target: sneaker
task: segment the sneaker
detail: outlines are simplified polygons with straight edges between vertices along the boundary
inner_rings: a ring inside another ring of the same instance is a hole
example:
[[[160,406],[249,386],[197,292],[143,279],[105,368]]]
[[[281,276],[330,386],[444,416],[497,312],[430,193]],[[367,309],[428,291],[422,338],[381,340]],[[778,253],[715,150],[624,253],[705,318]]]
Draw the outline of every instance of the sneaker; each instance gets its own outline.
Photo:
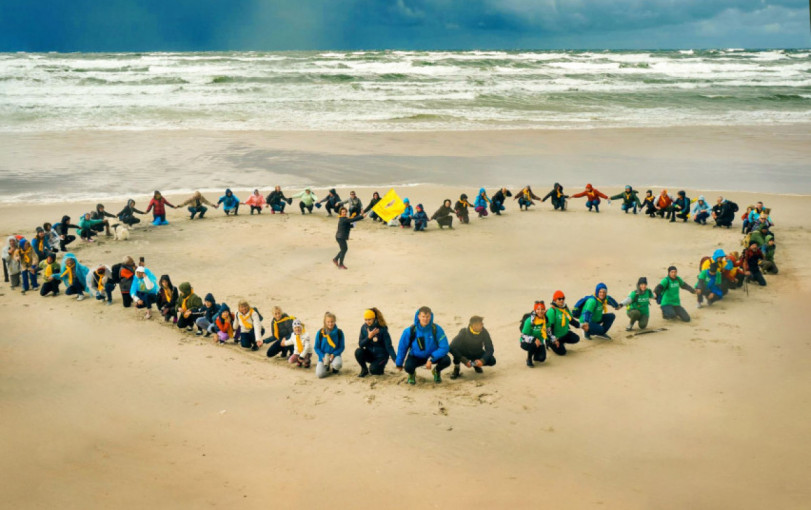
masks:
[[[453,380],[457,379],[461,375],[460,370],[460,365],[456,364],[454,367],[452,374],[450,375],[450,379]]]
[[[342,264],[338,265],[339,269],[344,269],[344,270],[348,269],[348,267]]]
[[[258,345],[254,344],[251,348],[251,351],[258,351],[259,348]]]
[[[202,336],[203,334],[202,330],[199,330],[195,332],[195,335],[198,336]]]
[[[332,371],[331,369],[332,374],[338,374],[339,372],[338,370],[333,368]]]
[[[442,382],[440,373],[437,371],[436,367],[433,367],[431,371],[435,383],[440,383]]]
[[[112,305],[112,301],[106,301],[105,305],[106,304],[108,306]]]
[[[473,367],[475,372],[480,374],[484,372],[483,371],[481,367],[475,366]]]
[[[632,331],[633,329],[633,325],[630,325],[625,328],[626,331]]]
[[[407,383],[411,385],[415,385],[416,383],[416,381],[415,374],[409,374],[407,379]]]
[[[210,331],[206,331],[205,336],[204,334],[205,338],[206,338],[210,337],[212,334],[212,332]]]
[[[186,331],[190,332],[193,331],[193,327],[192,326],[188,326],[187,328],[186,326]]]
[[[83,294],[78,294],[76,300],[78,301],[82,301],[87,297]]]
[[[609,335],[605,334],[597,334],[593,336],[595,336],[602,339],[608,340],[612,340],[612,339]]]

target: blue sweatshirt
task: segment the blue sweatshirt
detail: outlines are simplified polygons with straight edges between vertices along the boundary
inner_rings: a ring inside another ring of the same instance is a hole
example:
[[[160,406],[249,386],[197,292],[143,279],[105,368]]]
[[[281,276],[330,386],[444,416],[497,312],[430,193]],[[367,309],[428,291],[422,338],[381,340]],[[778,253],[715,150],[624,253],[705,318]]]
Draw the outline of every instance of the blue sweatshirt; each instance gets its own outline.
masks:
[[[327,334],[323,328],[317,332],[314,347],[314,349],[318,357],[319,362],[323,361],[324,356],[331,354],[335,356],[341,355],[345,348],[344,333],[336,326]],[[335,347],[333,348],[328,341],[327,336],[331,339]]]
[[[400,339],[395,363],[397,367],[402,367],[409,350],[413,356],[421,358],[429,358],[432,362],[436,362],[449,353],[449,346],[447,338],[443,329],[439,326],[433,323],[433,313],[430,322],[425,328],[420,325],[418,316],[420,312],[416,312],[414,320],[414,326],[406,328],[403,332]],[[411,342],[411,333],[412,327],[415,328],[414,340]],[[436,328],[436,336],[434,333],[432,326]]]
[[[233,209],[239,204],[240,200],[232,193],[230,189],[226,189],[226,194],[220,197],[217,204],[222,203],[223,205],[223,210],[229,210]]]
[[[138,273],[136,272],[133,279],[130,291],[131,295],[135,296],[137,292],[155,295],[157,295],[159,288],[156,277],[149,269],[144,269],[145,273],[144,278],[138,278]],[[144,280],[148,280],[152,287],[147,289],[146,281]]]
[[[486,192],[484,188],[480,188],[479,193],[474,203],[474,209],[480,207],[488,207],[488,199],[486,195]]]

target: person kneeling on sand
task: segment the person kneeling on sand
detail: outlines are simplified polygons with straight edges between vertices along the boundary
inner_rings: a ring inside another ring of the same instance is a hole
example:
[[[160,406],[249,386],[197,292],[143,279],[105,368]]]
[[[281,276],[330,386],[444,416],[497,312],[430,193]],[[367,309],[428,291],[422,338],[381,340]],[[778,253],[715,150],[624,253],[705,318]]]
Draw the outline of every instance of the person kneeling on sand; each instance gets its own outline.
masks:
[[[416,207],[416,212],[413,217],[414,221],[414,231],[423,231],[426,229],[429,219],[425,212],[422,204],[418,204]]]
[[[678,269],[674,266],[668,267],[668,275],[658,284],[654,290],[656,296],[656,300],[660,305],[663,318],[669,320],[677,318],[685,322],[690,322],[690,317],[686,310],[680,305],[680,290],[683,289],[695,295],[697,291],[678,276]]]
[[[757,241],[750,240],[749,247],[743,252],[743,268],[748,281],[754,281],[761,286],[766,286],[767,283],[760,269],[760,262],[765,259],[763,253],[758,245]]]
[[[86,279],[89,271],[86,266],[79,264],[75,256],[71,253],[65,253],[63,256],[60,271],[60,277],[66,286],[65,295],[76,295],[76,300],[81,301],[85,299],[84,293],[89,291],[86,285]]]
[[[217,208],[218,208],[218,204],[214,204],[204,197],[199,191],[195,191],[191,197],[179,205],[178,207],[188,206],[187,210],[190,214],[190,219],[193,220],[197,214],[201,220],[203,218],[208,209],[204,204]]]
[[[546,308],[543,300],[535,302],[532,312],[524,316],[520,329],[521,330],[520,347],[527,352],[527,358],[526,363],[528,367],[534,367],[534,361],[543,363],[546,359],[546,353],[549,334],[547,323]]]
[[[372,307],[364,312],[364,324],[360,327],[359,340],[359,346],[355,351],[355,358],[362,369],[357,376],[363,378],[370,374],[375,375],[383,375],[387,363],[390,357],[395,362],[396,356],[386,322],[381,312],[376,308]]]
[[[416,384],[415,372],[417,368],[423,366],[431,370],[435,383],[441,383],[441,371],[451,365],[451,361],[448,355],[449,349],[448,341],[444,331],[441,327],[433,322],[434,317],[430,307],[422,306],[415,315],[414,324],[403,331],[399,343],[395,363],[398,370],[405,370],[408,375],[407,384]]]
[[[149,203],[145,213],[153,212],[153,220],[152,224],[155,226],[162,226],[170,224],[166,219],[166,211],[165,207],[168,206],[172,208],[177,208],[173,204],[169,203],[161,194],[159,190],[155,190],[152,198]]]
[[[132,283],[130,292],[138,309],[146,308],[145,319],[151,318],[151,311],[152,305],[156,303],[157,299],[158,289],[157,280],[154,274],[149,270],[143,266],[138,266],[135,271],[135,277]]]
[[[546,313],[549,335],[547,343],[548,347],[558,355],[566,355],[567,351],[565,344],[575,344],[579,342],[581,338],[577,334],[570,330],[570,324],[576,328],[581,327],[580,322],[573,316],[565,302],[565,295],[561,290],[557,290],[553,295],[552,306],[548,309]]]
[[[640,329],[646,329],[650,315],[650,311],[649,306],[651,298],[654,298],[654,293],[648,287],[647,277],[640,277],[638,281],[636,289],[632,291],[627,298],[619,304],[627,307],[627,314],[630,320],[629,326],[625,330],[630,331],[633,329],[634,323],[638,322]]]
[[[465,193],[461,194],[459,199],[456,203],[454,209],[458,219],[459,219],[460,223],[465,224],[469,224],[469,213],[468,208],[472,206],[468,201],[468,197]]]
[[[179,296],[177,300],[175,312],[177,316],[176,326],[181,329],[185,328],[188,331],[192,331],[196,319],[203,315],[203,303],[199,296],[195,294],[189,282],[183,282],[178,286]]]
[[[282,341],[282,346],[292,348],[293,353],[288,359],[289,364],[295,364],[299,367],[310,368],[311,364],[312,348],[309,334],[305,332],[302,322],[296,318],[292,323],[292,333],[288,338]]]
[[[461,374],[460,369],[462,364],[469,368],[473,368],[476,373],[483,373],[482,366],[494,366],[496,362],[492,340],[483,323],[483,317],[477,316],[471,316],[468,327],[462,329],[450,343],[449,350],[453,358],[454,367],[450,379],[457,379]]]
[[[441,230],[446,226],[452,230],[453,216],[453,211],[451,208],[451,202],[450,198],[443,201],[443,205],[431,216],[431,220],[436,220]]]
[[[330,312],[326,312],[324,317],[323,326],[316,334],[314,350],[318,357],[318,362],[316,368],[316,376],[319,378],[324,378],[331,374],[338,374],[342,367],[342,354],[345,348],[345,340],[343,332],[336,326],[336,316]]]
[[[696,291],[699,309],[703,306],[703,298],[706,297],[708,304],[711,305],[715,302],[722,299],[724,295],[722,284],[722,273],[717,269],[716,265],[711,265],[706,269],[702,270],[699,274],[696,286]]]
[[[223,210],[228,217],[232,212],[236,217],[240,204],[240,199],[234,195],[231,189],[226,189],[225,194],[219,198],[216,208],[221,204],[223,204]]]
[[[582,321],[586,339],[590,340],[592,335],[604,339],[611,340],[611,338],[607,333],[611,327],[615,319],[614,313],[606,313],[608,304],[615,309],[620,309],[619,305],[612,297],[607,294],[607,287],[604,283],[600,283],[596,286],[594,295],[588,297],[588,298],[582,306]]]
[[[44,261],[40,262],[39,266],[43,276],[40,291],[40,296],[45,296],[49,294],[55,296],[59,295],[59,285],[63,282],[59,279],[60,265],[55,261],[56,257],[55,253],[48,253]]]
[[[235,323],[239,330],[239,338],[241,347],[246,349],[250,348],[253,351],[258,350],[263,344],[262,336],[264,335],[264,328],[262,325],[262,318],[258,311],[254,308],[245,300],[241,300],[238,304],[238,309],[235,319]]]
[[[532,191],[530,185],[527,185],[520,191],[515,195],[514,200],[518,200],[519,206],[519,210],[529,210],[529,206],[535,205],[533,200],[541,200],[541,198],[535,195]]]
[[[271,358],[279,354],[284,358],[288,358],[293,354],[293,347],[283,345],[283,342],[290,337],[293,332],[292,325],[296,318],[283,313],[282,309],[278,306],[273,306],[273,317],[271,325],[270,336],[265,341],[269,346],[266,355]]]

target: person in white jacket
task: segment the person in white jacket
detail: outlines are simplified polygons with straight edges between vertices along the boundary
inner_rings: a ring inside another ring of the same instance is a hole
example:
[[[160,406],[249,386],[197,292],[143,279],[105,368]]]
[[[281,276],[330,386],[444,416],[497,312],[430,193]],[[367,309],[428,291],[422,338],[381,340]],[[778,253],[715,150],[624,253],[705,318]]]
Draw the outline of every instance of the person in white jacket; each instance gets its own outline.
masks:
[[[293,322],[293,333],[286,339],[281,342],[283,347],[293,346],[293,353],[288,360],[290,364],[295,364],[299,367],[310,368],[311,364],[311,359],[313,351],[309,334],[305,332],[302,322],[296,318]]]
[[[264,329],[262,325],[262,319],[258,312],[246,301],[243,300],[239,302],[234,324],[240,330],[239,339],[241,347],[246,348],[250,348],[253,352],[263,345],[262,337],[264,333]]]
[[[144,319],[150,319],[152,305],[156,303],[158,290],[157,279],[150,270],[143,266],[136,267],[134,276],[130,291],[137,309],[147,308]]]
[[[115,284],[110,281],[112,273],[111,268],[101,263],[95,270],[88,272],[86,279],[87,287],[99,302],[106,299],[106,305],[112,305],[112,292],[115,288]]]

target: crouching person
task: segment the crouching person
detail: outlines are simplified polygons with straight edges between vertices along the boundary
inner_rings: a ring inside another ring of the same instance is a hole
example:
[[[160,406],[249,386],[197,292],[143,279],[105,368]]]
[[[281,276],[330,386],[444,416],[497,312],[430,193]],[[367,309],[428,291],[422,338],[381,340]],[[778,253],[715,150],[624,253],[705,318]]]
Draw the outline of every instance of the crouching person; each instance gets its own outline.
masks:
[[[178,286],[179,296],[176,303],[175,312],[177,319],[176,326],[181,329],[185,328],[188,331],[192,331],[196,319],[203,315],[202,307],[203,303],[199,296],[195,294],[189,282],[183,282]]]
[[[429,307],[423,305],[415,315],[414,324],[403,331],[400,339],[395,362],[398,370],[405,370],[408,375],[407,384],[416,384],[415,372],[417,368],[423,366],[431,370],[435,383],[441,383],[441,371],[449,366],[451,361],[448,355],[449,349],[448,341],[443,329],[433,322],[433,313]]]
[[[55,261],[56,255],[53,253],[48,253],[44,261],[40,262],[39,266],[43,276],[43,281],[40,290],[40,295],[45,296],[51,294],[55,296],[59,295],[59,285],[63,282],[59,279],[60,269],[60,265]]]
[[[325,312],[323,327],[316,335],[314,350],[318,357],[318,362],[316,368],[316,374],[318,378],[324,378],[331,374],[338,374],[342,367],[342,354],[345,348],[345,341],[343,332],[336,326],[336,316],[330,312]]]
[[[526,363],[528,367],[534,367],[534,361],[543,363],[546,359],[546,353],[548,337],[545,303],[542,301],[536,301],[532,312],[525,318],[521,327],[520,347],[527,352],[527,358]]]
[[[288,358],[288,362],[304,368],[311,368],[312,347],[310,337],[304,330],[302,322],[298,319],[294,319],[292,325],[293,332],[291,333],[290,337],[282,341],[283,346],[293,348],[293,354]]]
[[[396,356],[386,322],[380,311],[373,307],[364,312],[364,323],[361,327],[359,335],[359,346],[355,352],[355,358],[362,369],[357,376],[362,378],[370,375],[382,375],[389,358],[396,361]]]
[[[455,379],[461,375],[460,369],[462,364],[469,368],[473,368],[476,373],[483,373],[482,367],[495,365],[494,349],[491,337],[483,324],[483,317],[477,316],[471,316],[468,327],[461,330],[451,342],[449,349],[453,359],[454,368],[450,378]]]
[[[133,280],[130,292],[133,297],[137,309],[146,308],[145,319],[150,319],[152,306],[157,302],[158,288],[157,283],[157,279],[151,271],[142,266],[138,266],[135,271],[135,277]]]

